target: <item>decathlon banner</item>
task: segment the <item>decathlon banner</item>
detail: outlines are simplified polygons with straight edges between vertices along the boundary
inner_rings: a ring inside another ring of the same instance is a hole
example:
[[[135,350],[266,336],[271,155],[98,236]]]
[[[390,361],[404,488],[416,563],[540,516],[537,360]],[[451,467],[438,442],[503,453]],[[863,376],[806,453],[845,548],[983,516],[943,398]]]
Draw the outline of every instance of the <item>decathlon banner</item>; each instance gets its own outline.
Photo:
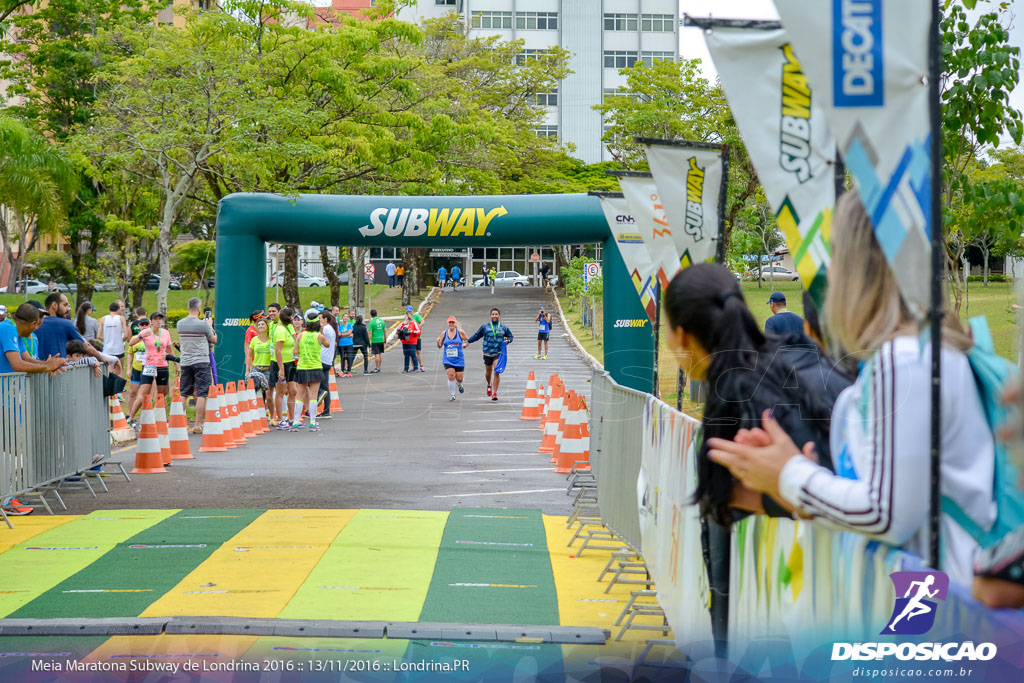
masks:
[[[807,77],[818,96],[830,127],[873,224],[878,239],[905,298],[920,317],[929,307],[931,209],[931,136],[928,79],[928,31],[934,0],[833,0],[829,2],[807,2],[800,0],[775,0],[778,12],[796,51],[805,64]]]
[[[603,211],[613,238],[652,326],[655,324],[657,301],[657,281],[654,275],[654,267],[644,243],[643,237],[637,229],[635,221],[623,196],[600,194],[599,197]]]
[[[722,150],[687,146],[683,144],[662,144],[651,141],[644,144],[647,160],[666,215],[682,268],[697,263],[715,261],[719,236],[719,205],[720,191],[724,191]]]
[[[679,648],[694,657],[694,643],[710,643],[712,636],[708,582],[701,544],[701,527],[697,506],[692,503],[696,480],[696,452],[700,423],[648,394],[644,413],[640,467],[637,483],[637,499],[643,558],[657,589],[658,603],[662,606]]]
[[[618,175],[619,184],[630,211],[634,218],[637,230],[642,236],[646,248],[654,267],[654,273],[663,290],[667,287],[670,280],[681,268],[679,253],[676,246],[660,194],[653,178],[650,174],[630,174]]]
[[[801,281],[819,304],[823,299],[827,266],[830,260],[830,230],[835,197],[834,179],[835,145],[818,100],[820,96],[809,87],[802,68],[782,29],[745,29],[710,25],[705,32],[706,42],[720,77],[728,102],[777,223],[785,238]]]

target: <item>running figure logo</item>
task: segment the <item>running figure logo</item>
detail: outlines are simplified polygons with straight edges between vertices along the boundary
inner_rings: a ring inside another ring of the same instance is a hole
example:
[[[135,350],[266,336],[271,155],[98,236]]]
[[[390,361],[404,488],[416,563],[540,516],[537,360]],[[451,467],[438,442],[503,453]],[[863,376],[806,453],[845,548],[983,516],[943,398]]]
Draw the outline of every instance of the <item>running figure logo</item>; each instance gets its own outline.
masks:
[[[949,581],[946,573],[935,571],[907,571],[891,573],[890,577],[894,585],[897,596],[890,621],[880,634],[920,635],[927,632],[934,625],[937,603],[929,599],[945,600]]]

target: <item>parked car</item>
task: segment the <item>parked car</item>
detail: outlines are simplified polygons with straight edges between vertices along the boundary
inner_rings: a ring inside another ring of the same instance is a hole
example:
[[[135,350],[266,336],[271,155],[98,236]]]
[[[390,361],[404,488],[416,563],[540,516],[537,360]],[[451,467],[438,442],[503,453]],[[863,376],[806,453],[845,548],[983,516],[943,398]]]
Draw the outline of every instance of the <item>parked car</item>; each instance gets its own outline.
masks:
[[[493,284],[498,287],[523,287],[531,285],[530,276],[522,275],[515,271],[499,271],[496,276]],[[473,286],[483,286],[484,280],[481,278],[473,282]]]
[[[765,267],[761,269],[761,281],[767,281],[771,280],[778,281],[798,281],[800,278],[799,274],[786,268],[779,266],[773,266],[769,267]],[[758,274],[756,268],[747,273],[744,279],[750,281],[756,281]]]
[[[40,294],[48,292],[48,287],[46,283],[36,280],[29,279],[18,281],[10,293],[20,293],[24,291],[28,294]],[[0,287],[0,293],[8,293],[8,287]]]
[[[146,290],[150,290],[150,291],[159,289],[161,279],[159,275],[154,274],[148,279],[146,286]],[[171,278],[168,286],[169,290],[181,290],[182,288],[179,282]]]
[[[312,276],[302,271],[298,271],[298,287],[322,287],[327,286],[328,282],[325,278]],[[272,287],[278,286],[279,281],[282,286],[284,283],[284,271],[280,270],[275,276],[271,276],[267,286]]]
[[[111,278],[105,280],[96,282],[93,287],[95,292],[111,292],[119,290],[119,284],[115,279]]]

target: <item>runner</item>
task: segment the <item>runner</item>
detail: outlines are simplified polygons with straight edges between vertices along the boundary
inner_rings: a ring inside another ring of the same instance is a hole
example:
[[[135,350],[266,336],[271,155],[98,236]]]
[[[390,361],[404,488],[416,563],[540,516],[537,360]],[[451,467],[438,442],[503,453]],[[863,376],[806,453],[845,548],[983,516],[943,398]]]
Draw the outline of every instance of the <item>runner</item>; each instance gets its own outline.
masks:
[[[374,356],[375,368],[371,373],[376,374],[381,372],[383,356],[385,350],[386,332],[387,325],[384,320],[379,317],[376,308],[370,311],[371,319],[367,327],[370,334],[371,352]]]
[[[442,265],[437,272],[438,281],[438,285],[442,290],[446,287],[447,273],[447,269]]]
[[[493,366],[495,362],[501,355],[503,344],[513,343],[513,336],[509,328],[504,324],[500,322],[500,312],[498,308],[492,308],[490,313],[491,317],[490,322],[483,324],[467,341],[467,345],[479,339],[483,339],[483,358],[485,369],[485,378],[487,385],[486,392],[493,402],[498,400],[498,388],[500,381],[500,375],[493,372]],[[493,389],[492,386],[492,373],[493,375]]]
[[[141,341],[145,343],[145,355],[141,377],[141,387],[136,398],[136,402],[131,411],[133,415],[141,408],[144,400],[150,396],[156,395],[158,405],[165,402],[169,381],[168,355],[171,349],[171,337],[168,331],[161,328],[164,321],[164,314],[155,311],[150,320],[151,328],[143,329],[129,341],[130,346]]]
[[[319,313],[314,311],[312,319],[306,318],[303,332],[296,336],[292,353],[298,357],[294,378],[299,388],[299,406],[304,401],[308,408],[310,419],[309,427],[311,431],[319,431],[319,426],[316,420],[317,414],[317,396],[324,374],[321,356],[322,349],[330,348],[330,341],[320,330]],[[290,431],[297,431],[302,427],[301,419],[294,419],[291,424]]]
[[[109,305],[109,314],[100,318],[98,326],[98,339],[103,342],[103,353],[120,358],[125,358],[125,341],[130,337],[127,323],[122,314],[124,305],[122,300],[116,300]],[[126,369],[122,369],[118,374],[122,376],[126,373]]]
[[[536,359],[547,359],[549,337],[551,328],[551,318],[550,314],[546,312],[542,305],[535,320],[539,324],[538,335],[538,343]],[[543,345],[543,356],[542,353],[542,343]]]
[[[269,308],[272,318],[276,316],[276,323],[272,337],[274,348],[273,362],[271,368],[271,382],[275,387],[276,412],[279,418],[277,429],[284,430],[291,427],[289,420],[295,420],[295,405],[297,386],[294,381],[295,364],[291,354],[294,342],[293,311],[287,307],[280,310],[273,308],[273,303]],[[284,412],[286,395],[287,397],[287,413]]]
[[[461,269],[459,265],[454,265],[451,270],[452,278],[452,289],[453,291],[457,290],[461,276]]]
[[[142,371],[146,353],[145,342],[140,341],[126,346],[126,351],[132,359],[127,407],[128,407],[127,419],[131,427],[136,428],[135,414],[132,410],[137,404],[136,399],[141,388],[142,380]],[[136,320],[135,323],[140,331],[149,328],[150,322],[148,318],[143,317]],[[141,400],[137,403],[141,409]]]
[[[447,319],[447,328],[437,340],[437,348],[443,348],[442,360],[447,376],[447,381],[450,394],[450,401],[456,401],[455,392],[464,393],[463,383],[465,366],[465,358],[463,349],[468,346],[466,333],[458,326],[456,317],[452,316]]]

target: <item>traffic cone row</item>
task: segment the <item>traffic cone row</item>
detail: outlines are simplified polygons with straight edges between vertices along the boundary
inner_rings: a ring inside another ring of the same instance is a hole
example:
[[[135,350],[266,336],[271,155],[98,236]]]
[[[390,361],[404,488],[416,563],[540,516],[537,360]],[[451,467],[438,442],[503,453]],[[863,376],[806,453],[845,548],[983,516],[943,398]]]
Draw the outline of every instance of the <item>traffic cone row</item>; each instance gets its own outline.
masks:
[[[570,473],[574,466],[579,470],[589,470],[589,430],[587,426],[587,414],[581,397],[572,392],[569,405],[563,438],[558,448],[555,472],[565,474]]]
[[[548,404],[545,416],[543,419],[543,435],[541,444],[538,450],[541,452],[552,453],[556,442],[564,399],[564,386],[560,381],[556,380]]]
[[[534,375],[531,371],[528,378],[521,419],[526,420],[539,420],[542,439],[538,451],[551,454],[551,463],[555,464],[554,472],[569,473],[574,467],[578,470],[589,470],[589,413],[584,397],[573,390],[568,390],[556,373],[551,375],[546,387],[537,383]]]

